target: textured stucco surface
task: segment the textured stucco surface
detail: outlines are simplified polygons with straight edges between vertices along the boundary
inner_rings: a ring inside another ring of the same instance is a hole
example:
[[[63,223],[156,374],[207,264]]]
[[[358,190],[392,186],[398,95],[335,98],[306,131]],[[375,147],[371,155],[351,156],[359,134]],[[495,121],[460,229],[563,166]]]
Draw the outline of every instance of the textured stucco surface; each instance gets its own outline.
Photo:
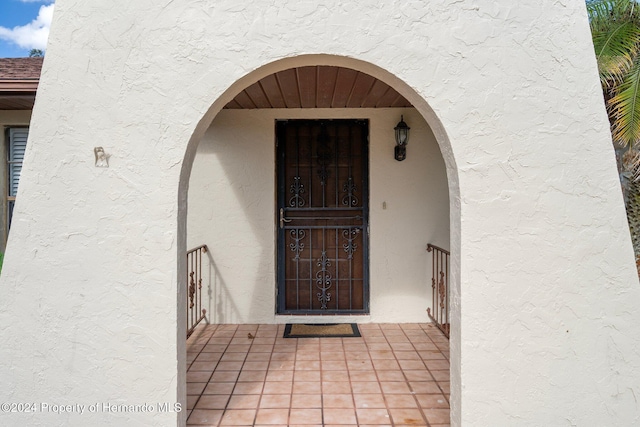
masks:
[[[184,321],[178,308],[185,299],[184,286],[188,181],[198,142],[222,106],[244,87],[273,72],[298,65],[340,65],[364,71],[392,85],[409,100],[428,123],[441,148],[449,183],[453,288],[452,309],[452,425],[633,425],[639,422],[640,346],[640,293],[591,46],[583,0],[462,1],[454,0],[388,2],[329,0],[314,1],[162,0],[93,2],[58,0],[35,109],[26,161],[0,285],[0,401],[82,403],[110,401],[123,404],[184,400]],[[183,413],[0,414],[2,425],[175,425],[185,420]],[[94,168],[93,147],[102,145],[111,156],[109,169]]]
[[[371,305],[370,316],[354,316],[350,321],[363,322],[425,322],[429,320],[425,310],[431,303],[431,255],[424,251],[428,242],[449,248],[449,212],[448,189],[445,167],[437,143],[423,118],[413,109],[283,109],[277,110],[224,110],[219,113],[198,147],[191,175],[189,189],[188,248],[206,244],[211,248],[205,266],[211,275],[203,290],[211,323],[272,323],[280,320],[308,322],[308,317],[275,316],[276,260],[275,125],[275,119],[318,118],[347,118],[368,119],[370,128],[370,237]],[[400,119],[401,113],[412,128],[408,159],[398,163],[393,157],[394,127]]]

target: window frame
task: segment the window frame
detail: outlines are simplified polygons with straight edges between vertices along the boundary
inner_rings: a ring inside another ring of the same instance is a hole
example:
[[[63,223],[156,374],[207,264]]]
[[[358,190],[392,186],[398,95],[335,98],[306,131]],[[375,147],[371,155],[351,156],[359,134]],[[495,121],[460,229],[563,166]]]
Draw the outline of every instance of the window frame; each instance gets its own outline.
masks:
[[[4,173],[6,183],[4,192],[5,194],[3,206],[4,219],[3,223],[4,231],[5,245],[9,234],[19,183],[20,177],[28,140],[29,130],[29,126],[25,125],[12,125],[5,127],[5,166],[6,170]],[[16,140],[15,133],[26,131],[26,135],[22,139],[24,148],[22,150],[22,154],[20,159],[15,158],[14,144]],[[16,163],[20,165],[17,178],[15,176],[15,167]],[[17,184],[14,192],[14,181],[17,181]]]

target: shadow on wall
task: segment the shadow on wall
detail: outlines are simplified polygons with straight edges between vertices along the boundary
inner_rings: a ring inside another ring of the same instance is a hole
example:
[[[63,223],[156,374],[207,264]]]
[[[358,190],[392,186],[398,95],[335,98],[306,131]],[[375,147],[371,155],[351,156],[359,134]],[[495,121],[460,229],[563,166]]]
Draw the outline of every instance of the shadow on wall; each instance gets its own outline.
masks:
[[[208,273],[206,283],[206,291],[208,298],[206,301],[206,307],[207,313],[205,321],[210,324],[222,324],[227,323],[233,319],[241,323],[241,313],[230,294],[228,286],[213,258],[211,251],[206,252],[208,263],[207,269]]]
[[[188,240],[193,244],[208,243],[212,260],[211,268],[210,321],[214,323],[256,323],[269,321],[273,318],[275,289],[274,254],[274,215],[273,206],[275,159],[273,132],[274,121],[263,113],[232,114],[223,111],[215,119],[200,142],[195,158],[189,185]]]

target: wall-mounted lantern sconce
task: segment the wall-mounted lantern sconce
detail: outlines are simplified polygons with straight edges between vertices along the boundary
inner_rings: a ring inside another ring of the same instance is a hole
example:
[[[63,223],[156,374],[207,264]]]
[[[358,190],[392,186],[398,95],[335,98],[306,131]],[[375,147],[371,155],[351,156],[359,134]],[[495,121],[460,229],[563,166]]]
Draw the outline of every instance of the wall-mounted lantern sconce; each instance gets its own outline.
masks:
[[[400,162],[406,158],[406,145],[408,144],[409,134],[410,127],[404,122],[402,114],[401,116],[401,120],[394,129],[395,131],[396,146],[395,149],[395,159]]]

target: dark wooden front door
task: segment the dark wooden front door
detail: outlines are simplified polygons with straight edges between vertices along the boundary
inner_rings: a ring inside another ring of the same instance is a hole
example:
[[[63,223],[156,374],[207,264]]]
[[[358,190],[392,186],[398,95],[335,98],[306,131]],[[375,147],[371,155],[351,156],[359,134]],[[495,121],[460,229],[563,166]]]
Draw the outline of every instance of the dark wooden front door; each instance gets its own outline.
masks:
[[[368,255],[368,120],[290,120],[277,122],[278,188],[278,312],[293,314],[348,314],[369,312]]]

